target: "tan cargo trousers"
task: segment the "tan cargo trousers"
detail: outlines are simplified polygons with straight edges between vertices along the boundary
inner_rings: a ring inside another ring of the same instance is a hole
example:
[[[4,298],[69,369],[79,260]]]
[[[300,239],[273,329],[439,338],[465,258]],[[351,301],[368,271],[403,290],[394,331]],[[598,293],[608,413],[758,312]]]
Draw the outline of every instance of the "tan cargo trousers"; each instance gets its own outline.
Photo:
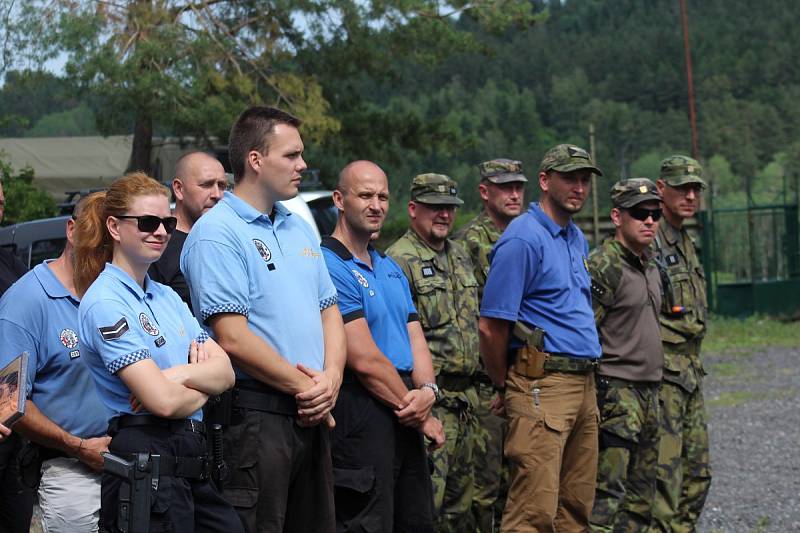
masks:
[[[506,383],[505,404],[510,427],[505,442],[505,454],[510,464],[511,480],[501,525],[501,532],[535,532],[539,533],[560,532],[583,532],[587,530],[594,499],[598,456],[598,415],[594,372],[578,373],[547,372],[543,377],[534,379],[523,376],[510,369]]]

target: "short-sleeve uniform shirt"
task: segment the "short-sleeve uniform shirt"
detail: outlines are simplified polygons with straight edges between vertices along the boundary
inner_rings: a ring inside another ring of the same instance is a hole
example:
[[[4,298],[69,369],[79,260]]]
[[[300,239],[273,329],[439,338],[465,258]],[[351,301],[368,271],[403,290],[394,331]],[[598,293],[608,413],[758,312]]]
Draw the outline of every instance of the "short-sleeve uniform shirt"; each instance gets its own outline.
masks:
[[[184,246],[181,258],[181,269],[190,287],[194,312],[206,323],[211,316],[221,313],[236,313],[246,316],[250,328],[291,364],[301,363],[316,370],[324,369],[324,344],[320,311],[337,303],[337,294],[326,267],[317,239],[310,226],[279,203],[274,204],[274,220],[230,192],[225,192],[223,199],[194,225]],[[246,373],[236,367],[237,379],[249,379]]]
[[[406,278],[398,264],[391,258],[371,247],[369,251],[372,264],[372,268],[351,254],[341,242],[331,237],[325,237],[322,244],[322,249],[330,274],[338,293],[338,302],[345,323],[363,317],[367,322],[374,341],[381,351],[399,371],[413,371],[413,359],[407,323],[419,320]]]
[[[86,365],[82,361],[85,349],[78,332],[78,299],[64,287],[47,264],[39,264],[15,283],[0,300],[0,368],[24,351],[29,353],[26,389],[27,396],[43,414],[64,430],[82,439],[106,434],[109,411],[97,394],[95,384]]]
[[[130,390],[117,374],[122,368],[145,359],[152,359],[161,370],[187,363],[191,341],[204,342],[208,337],[180,297],[170,288],[153,281],[146,274],[143,290],[130,275],[113,264],[107,263],[104,269],[85,294],[79,306],[79,318],[80,336],[86,347],[83,357],[95,380],[100,397],[114,416],[134,413],[129,404]],[[201,421],[202,413],[199,409],[190,417]]]
[[[561,227],[546,215],[536,203],[531,203],[527,212],[514,219],[499,239],[492,252],[491,265],[481,305],[481,316],[515,322],[519,320],[530,326],[535,326],[545,330],[544,351],[594,359],[600,357],[601,349],[595,325],[591,297],[591,281],[587,265],[588,245],[580,229],[571,220],[566,227]],[[512,339],[512,348],[520,341]]]

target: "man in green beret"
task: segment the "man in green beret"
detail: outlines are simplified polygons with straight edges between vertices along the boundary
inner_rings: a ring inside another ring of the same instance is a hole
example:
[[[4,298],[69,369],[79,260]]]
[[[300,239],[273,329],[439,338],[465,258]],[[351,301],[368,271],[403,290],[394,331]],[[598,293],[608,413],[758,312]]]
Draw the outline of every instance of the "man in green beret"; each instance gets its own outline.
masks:
[[[489,255],[494,245],[511,220],[522,212],[526,184],[528,180],[522,171],[522,162],[515,160],[500,158],[479,163],[478,168],[481,178],[478,188],[483,204],[483,211],[456,234],[455,238],[466,248],[472,259],[480,298],[488,275],[489,267]],[[507,424],[504,418],[493,413],[492,406],[497,400],[497,394],[484,370],[480,367],[476,373],[476,388],[480,401],[476,413],[480,428],[477,432],[475,462],[475,486],[472,508],[478,530],[483,533],[491,533],[499,522],[505,502],[508,473],[503,456],[503,445]]]
[[[605,241],[589,255],[589,269],[592,279],[592,303],[603,355],[597,370],[597,401],[600,414],[600,431],[597,485],[590,527],[592,532],[632,531],[648,531],[651,520],[651,507],[655,492],[660,423],[658,390],[662,379],[663,355],[659,322],[661,291],[659,272],[653,260],[652,244],[662,215],[659,193],[655,184],[645,177],[618,181],[612,188],[611,219],[615,227],[615,235]]]
[[[660,446],[657,491],[653,506],[653,528],[658,531],[687,532],[695,530],[710,487],[711,477],[707,420],[702,391],[704,371],[700,356],[701,343],[706,331],[707,310],[706,283],[694,242],[684,227],[684,221],[694,215],[699,207],[702,191],[707,186],[702,177],[702,168],[696,160],[682,155],[674,155],[662,161],[657,186],[662,196],[665,221],[661,224],[655,240],[656,255],[664,283],[660,320],[664,352],[664,375],[660,394],[662,409],[662,436]]]
[[[414,177],[411,184],[411,199],[408,205],[410,229],[386,251],[400,265],[408,280],[412,295],[432,358],[438,389],[433,413],[443,424],[446,438],[445,446],[431,453],[433,465],[434,506],[437,532],[475,531],[471,513],[474,478],[473,467],[474,437],[478,426],[475,414],[478,398],[473,378],[479,364],[477,321],[479,308],[478,289],[470,256],[461,245],[448,238],[454,222],[456,207],[464,203],[458,197],[456,184],[449,176],[428,173]]]

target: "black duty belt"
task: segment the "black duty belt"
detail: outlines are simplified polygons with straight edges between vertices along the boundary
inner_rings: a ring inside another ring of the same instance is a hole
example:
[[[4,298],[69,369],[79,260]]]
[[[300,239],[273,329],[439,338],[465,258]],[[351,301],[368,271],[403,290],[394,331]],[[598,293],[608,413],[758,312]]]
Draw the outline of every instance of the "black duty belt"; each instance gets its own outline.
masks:
[[[472,375],[454,374],[440,374],[436,376],[436,381],[439,388],[446,391],[457,392],[462,392],[474,386],[474,379]]]
[[[158,475],[161,477],[165,476],[170,477],[178,477],[190,479],[205,479],[209,478],[212,469],[211,464],[207,456],[195,457],[179,457],[168,455],[161,455],[151,454],[151,460],[158,458]],[[135,458],[135,454],[119,454],[120,457],[130,460]]]
[[[355,373],[349,369],[345,369],[343,375],[342,384],[349,384],[360,383]],[[411,371],[397,370],[398,373],[408,388],[412,389],[414,388],[413,383],[411,379]]]
[[[473,379],[476,384],[486,385],[492,387],[493,383],[489,377],[482,371],[478,371],[473,375]]]
[[[612,377],[596,375],[596,379],[598,384],[610,387],[623,387],[630,388],[653,389],[658,388],[661,383],[660,381],[654,382],[649,382],[635,381]]]
[[[291,416],[296,416],[298,409],[294,396],[277,390],[271,387],[261,384],[252,384],[239,384],[232,390],[232,401],[234,407]]]
[[[144,415],[122,415],[114,418],[109,422],[108,434],[113,437],[122,429],[133,427],[159,427],[168,429],[173,432],[183,431],[184,430],[205,435],[207,431],[203,422],[192,419],[168,419],[146,414]]]
[[[598,360],[561,353],[549,353],[544,362],[544,370],[553,372],[576,373],[587,373],[595,369],[598,364]]]

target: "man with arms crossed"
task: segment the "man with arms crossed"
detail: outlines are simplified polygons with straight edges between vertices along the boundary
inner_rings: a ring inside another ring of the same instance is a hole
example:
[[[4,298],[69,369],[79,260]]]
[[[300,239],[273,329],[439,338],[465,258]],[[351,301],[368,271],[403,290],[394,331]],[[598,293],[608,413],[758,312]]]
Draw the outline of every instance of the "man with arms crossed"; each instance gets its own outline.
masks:
[[[41,463],[41,477],[38,493],[44,531],[72,533],[97,531],[100,505],[100,487],[103,462],[102,453],[107,451],[110,438],[106,434],[110,413],[97,395],[94,382],[81,357],[82,346],[78,334],[78,301],[73,281],[73,235],[75,216],[67,221],[65,249],[59,258],[38,265],[14,284],[0,300],[0,336],[3,340],[0,369],[25,350],[29,353],[26,389],[27,398],[24,417],[13,428],[38,446]],[[80,203],[74,213],[80,216]]]
[[[655,184],[645,177],[617,182],[612,189],[611,219],[616,229],[614,237],[608,239],[590,254],[589,268],[592,279],[593,307],[603,353],[597,372],[598,406],[600,410],[600,445],[596,497],[591,519],[591,530],[595,532],[647,532],[650,526],[650,507],[654,497],[659,437],[658,389],[661,381],[663,360],[658,318],[661,302],[660,279],[651,248],[661,217],[660,197]]]
[[[217,206],[197,222],[188,237],[181,258],[181,268],[191,289],[193,308],[231,358],[238,373],[224,446],[230,474],[223,486],[223,496],[234,505],[247,531],[334,532],[333,481],[328,427],[334,424],[330,411],[336,402],[345,360],[345,337],[335,291],[311,227],[278,202],[297,196],[302,171],[306,168],[298,119],[276,108],[254,107],[244,111],[231,129],[229,153],[235,180],[234,192],[227,192]]]
[[[589,193],[592,173],[601,175],[588,152],[576,146],[563,144],[550,149],[540,164],[539,183],[542,192],[539,204],[531,203],[528,211],[511,222],[495,247],[481,307],[480,329],[481,351],[488,374],[498,388],[505,391],[505,406],[510,425],[504,449],[511,468],[510,486],[500,531],[581,532],[586,531],[594,498],[598,442],[597,410],[594,368],[601,353],[591,305],[590,279],[587,268],[588,245],[581,231],[571,220],[572,215],[580,211]]]
[[[707,307],[705,279],[694,242],[684,226],[684,221],[694,215],[699,207],[702,191],[706,185],[702,177],[702,167],[692,158],[676,154],[661,162],[660,179],[656,182],[663,199],[664,219],[656,236],[656,254],[663,281],[663,299],[660,319],[664,353],[664,375],[660,395],[662,408],[662,436],[660,445],[657,492],[653,507],[654,530],[668,532],[691,532],[695,530],[711,484],[708,428],[701,383],[705,374],[700,356],[701,343],[706,331]]]
[[[191,309],[191,300],[188,286],[180,269],[180,257],[183,246],[190,230],[200,217],[218,203],[227,188],[227,180],[223,166],[216,158],[203,152],[190,152],[180,157],[175,168],[175,176],[172,182],[172,189],[175,200],[174,214],[178,221],[177,226],[170,237],[167,247],[159,260],[152,264],[149,270],[149,274],[152,280],[170,286]]]
[[[336,487],[337,531],[433,532],[431,485],[422,433],[440,446],[444,438],[440,423],[429,414],[434,401],[434,377],[431,358],[406,281],[399,266],[389,257],[370,245],[371,235],[380,229],[388,209],[388,183],[385,173],[370,161],[354,161],[342,170],[333,198],[340,213],[334,233],[323,240],[323,254],[338,292],[347,338],[347,368],[342,389],[334,413],[337,422],[332,445]]]

